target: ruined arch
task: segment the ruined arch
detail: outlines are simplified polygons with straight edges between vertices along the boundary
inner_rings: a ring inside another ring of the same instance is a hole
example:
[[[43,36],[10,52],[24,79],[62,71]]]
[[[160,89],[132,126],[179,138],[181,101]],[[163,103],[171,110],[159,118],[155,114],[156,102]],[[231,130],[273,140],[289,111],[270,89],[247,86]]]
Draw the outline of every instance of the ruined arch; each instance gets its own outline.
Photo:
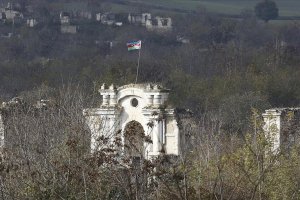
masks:
[[[124,130],[123,135],[124,133],[124,148],[125,154],[136,157],[140,157],[144,155],[144,144],[145,132],[143,126],[137,121],[133,120],[129,122],[128,122],[125,127]]]

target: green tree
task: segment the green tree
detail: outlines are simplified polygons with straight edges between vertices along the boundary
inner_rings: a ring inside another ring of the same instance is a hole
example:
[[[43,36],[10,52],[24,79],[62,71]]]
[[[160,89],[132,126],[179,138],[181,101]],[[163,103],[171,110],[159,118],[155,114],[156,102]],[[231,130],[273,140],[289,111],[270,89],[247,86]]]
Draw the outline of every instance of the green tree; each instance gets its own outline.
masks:
[[[272,1],[268,0],[264,0],[263,2],[258,3],[255,7],[255,13],[258,18],[264,20],[266,22],[270,21],[268,20],[276,19],[278,16],[278,9],[276,3]]]

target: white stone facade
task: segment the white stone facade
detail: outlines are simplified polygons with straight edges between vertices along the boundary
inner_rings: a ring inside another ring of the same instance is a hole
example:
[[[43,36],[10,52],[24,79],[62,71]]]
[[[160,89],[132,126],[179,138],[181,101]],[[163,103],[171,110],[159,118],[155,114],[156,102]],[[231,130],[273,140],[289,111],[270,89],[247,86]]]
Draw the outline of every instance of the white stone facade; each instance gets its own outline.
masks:
[[[146,26],[147,30],[152,31],[165,32],[172,31],[172,19],[169,17],[166,18],[157,16],[152,20],[147,20],[146,22]]]
[[[163,152],[170,155],[179,155],[180,151],[179,145],[180,143],[179,130],[176,119],[174,109],[170,108],[166,108],[166,102],[168,98],[169,90],[163,88],[157,85],[143,84],[131,84],[116,88],[112,85],[107,88],[104,84],[99,91],[102,96],[102,105],[98,108],[85,109],[84,112],[88,125],[91,131],[91,147],[92,151],[96,151],[99,147],[98,140],[99,137],[103,136],[111,138],[111,143],[119,129],[121,130],[122,138],[122,142],[124,145],[124,130],[127,124],[134,121],[139,123],[143,128],[146,136],[152,139],[152,144],[144,142],[144,155],[147,159],[158,155]]]
[[[27,19],[26,23],[27,21],[27,26],[30,27],[35,27],[38,23],[36,19],[32,18],[31,19]]]
[[[140,24],[144,26],[145,26],[147,21],[150,20],[151,20],[151,14],[149,13],[135,14],[129,13],[128,18],[128,22],[131,24]]]
[[[128,22],[131,24],[141,25],[146,27],[146,29],[150,31],[163,32],[167,32],[172,31],[172,19],[169,17],[159,17],[161,16],[152,17],[150,13],[135,14],[129,13],[128,18]]]
[[[115,18],[115,14],[111,13],[97,13],[96,16],[96,21],[98,21],[102,23],[102,24],[109,25],[114,25],[116,22]]]
[[[265,123],[263,128],[268,139],[270,139],[272,145],[272,149],[271,149],[274,153],[278,152],[281,148],[287,149],[292,145],[300,142],[300,108],[277,108],[273,109],[266,110],[262,115]]]
[[[6,9],[3,13],[2,11],[3,15],[4,13],[5,19],[10,20],[14,20],[16,18],[23,18],[23,14],[18,11],[15,11],[10,9]]]
[[[264,121],[265,124],[263,128],[267,137],[268,138],[272,141],[270,141],[272,144],[272,151],[275,152],[278,150],[279,150],[280,144],[280,125],[281,121],[280,119],[281,113],[274,109],[264,111],[266,112],[262,114]]]
[[[60,23],[64,25],[69,25],[70,23],[70,14],[66,12],[61,12],[60,15]]]
[[[4,125],[1,113],[0,114],[0,148],[1,150],[4,146]]]

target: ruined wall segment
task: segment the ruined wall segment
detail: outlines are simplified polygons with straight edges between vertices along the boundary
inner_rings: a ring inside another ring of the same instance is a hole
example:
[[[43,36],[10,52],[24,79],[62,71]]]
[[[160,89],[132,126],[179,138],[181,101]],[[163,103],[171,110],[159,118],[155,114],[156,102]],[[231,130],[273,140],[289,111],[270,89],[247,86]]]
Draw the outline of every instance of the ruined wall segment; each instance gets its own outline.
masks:
[[[3,117],[0,109],[0,148],[1,150],[4,146],[4,126]]]
[[[295,144],[300,144],[300,108],[276,108],[267,110],[263,114],[263,118],[265,123],[264,130],[266,135],[270,140],[272,144],[272,151],[277,153],[280,149],[283,150],[287,150]]]

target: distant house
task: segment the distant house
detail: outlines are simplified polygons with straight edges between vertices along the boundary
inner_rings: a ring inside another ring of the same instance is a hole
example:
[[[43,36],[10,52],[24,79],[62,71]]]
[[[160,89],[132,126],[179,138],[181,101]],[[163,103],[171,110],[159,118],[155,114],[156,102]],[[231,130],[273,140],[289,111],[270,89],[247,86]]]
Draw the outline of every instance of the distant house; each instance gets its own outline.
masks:
[[[21,8],[20,4],[16,3],[8,3],[6,7],[1,9],[0,10],[1,16],[0,14],[0,19],[5,20],[14,20],[18,18],[23,19],[24,17],[22,13],[20,12]]]
[[[128,22],[131,24],[141,25],[145,26],[147,21],[150,20],[151,20],[151,15],[150,13],[146,13],[138,14],[129,13],[128,18]]]
[[[63,24],[70,24],[70,20],[71,16],[70,18],[70,13],[66,12],[61,12],[60,15],[60,23]]]
[[[96,21],[99,21],[100,23],[101,19],[101,13],[96,13],[95,17],[96,15]]]
[[[158,16],[151,20],[147,20],[146,22],[146,26],[147,30],[151,31],[166,32],[167,32],[172,30],[172,19],[169,17],[166,18]]]
[[[77,26],[73,25],[71,25],[71,14],[67,12],[62,12],[60,13],[61,33],[68,34],[76,34],[77,32]]]
[[[123,22],[116,21],[116,15],[113,13],[97,13],[96,16],[96,21],[97,21],[103,24],[108,25],[122,26],[123,24]]]
[[[271,150],[276,153],[281,149],[289,149],[292,145],[296,144],[300,144],[300,108],[275,108],[264,111],[266,112],[262,115],[265,123],[264,128],[265,134],[270,140],[272,144]]]
[[[135,14],[129,13],[128,18],[128,22],[132,24],[140,24],[142,20],[142,16],[139,14]]]
[[[28,27],[32,27],[31,28],[36,26],[38,23],[36,19],[34,18],[31,18],[27,19],[26,23]]]
[[[106,13],[102,14],[100,18],[100,22],[103,24],[109,25],[113,25],[115,22],[115,14],[111,13]]]
[[[92,18],[92,13],[89,11],[77,11],[76,14],[77,17],[86,19],[91,20]]]
[[[1,17],[2,19],[9,20],[13,20],[17,18],[22,18],[20,19],[24,18],[23,14],[21,12],[13,10],[11,10],[7,8],[3,9],[2,8]]]
[[[145,26],[147,30],[152,31],[163,32],[167,32],[172,30],[172,19],[169,17],[161,17],[157,16],[153,18],[152,17],[150,13],[146,13],[138,14],[129,13],[128,18],[128,22],[131,24],[140,25]]]

